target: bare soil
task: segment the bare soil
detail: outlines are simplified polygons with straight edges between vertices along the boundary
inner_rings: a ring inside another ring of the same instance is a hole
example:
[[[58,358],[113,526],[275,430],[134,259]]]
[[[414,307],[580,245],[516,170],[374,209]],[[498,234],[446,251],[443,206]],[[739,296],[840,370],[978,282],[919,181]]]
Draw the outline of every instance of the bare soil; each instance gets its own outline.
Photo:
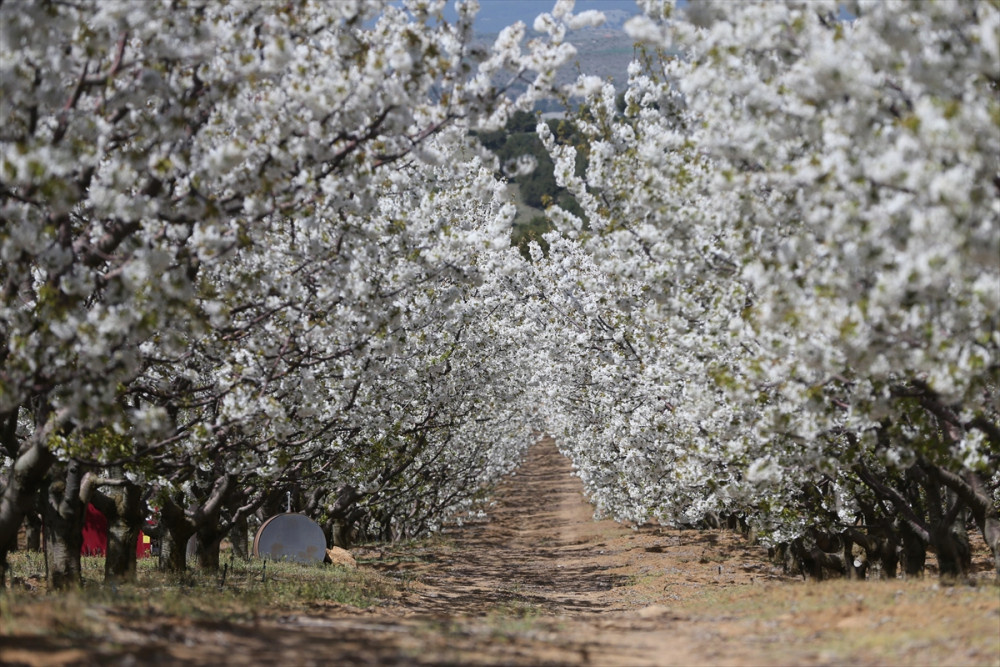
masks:
[[[354,550],[362,567],[374,568],[399,582],[395,596],[385,604],[366,610],[330,603],[291,613],[263,610],[251,620],[218,622],[153,615],[122,617],[109,608],[94,609],[92,621],[104,629],[101,640],[0,631],[0,664],[57,665],[83,664],[426,665],[599,665],[603,666],[678,665],[1000,665],[1000,591],[984,548],[978,549],[972,585],[942,586],[935,577],[907,580],[806,582],[770,565],[765,550],[728,531],[682,531],[657,527],[630,528],[610,521],[595,521],[569,464],[548,440],[532,448],[523,466],[499,488],[487,520],[449,529],[433,539],[406,546]]]

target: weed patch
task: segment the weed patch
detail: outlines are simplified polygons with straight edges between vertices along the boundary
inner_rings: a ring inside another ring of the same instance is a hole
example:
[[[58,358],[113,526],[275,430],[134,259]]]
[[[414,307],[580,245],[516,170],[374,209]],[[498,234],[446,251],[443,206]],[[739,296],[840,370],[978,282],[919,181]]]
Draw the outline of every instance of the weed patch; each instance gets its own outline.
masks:
[[[0,620],[4,629],[0,634],[48,636],[77,639],[100,636],[109,616],[123,623],[146,619],[178,617],[193,621],[237,622],[251,620],[267,614],[301,611],[321,603],[332,603],[363,609],[376,605],[392,597],[397,589],[396,582],[373,571],[364,569],[353,570],[326,565],[305,565],[292,562],[229,560],[220,572],[191,571],[179,574],[159,572],[153,559],[140,561],[135,583],[103,584],[103,558],[82,558],[83,585],[76,591],[49,593],[44,587],[44,563],[38,554],[19,552],[11,555],[11,585],[0,597]]]

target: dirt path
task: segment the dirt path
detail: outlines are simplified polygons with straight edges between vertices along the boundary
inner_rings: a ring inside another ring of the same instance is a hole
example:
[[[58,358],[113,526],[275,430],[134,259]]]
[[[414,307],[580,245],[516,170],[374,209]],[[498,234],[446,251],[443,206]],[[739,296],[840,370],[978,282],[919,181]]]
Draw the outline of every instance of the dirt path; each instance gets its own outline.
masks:
[[[447,531],[442,538],[410,550],[372,552],[370,565],[414,580],[397,602],[363,618],[305,617],[285,619],[288,629],[311,632],[327,650],[353,664],[518,665],[580,665],[619,666],[900,664],[915,665],[1000,665],[1000,597],[995,589],[957,588],[942,592],[934,579],[908,583],[905,589],[895,582],[802,582],[769,565],[766,552],[729,531],[681,531],[652,527],[634,530],[611,521],[593,521],[593,509],[583,498],[581,482],[550,440],[533,447],[520,470],[499,487],[487,521]]]
[[[593,507],[584,501],[580,481],[572,476],[569,464],[552,445],[533,448],[522,468],[498,490],[496,505],[489,511],[489,522],[465,527],[454,535],[456,544],[438,564],[423,573],[422,580],[429,588],[409,602],[417,612],[476,616],[494,607],[515,606],[547,615],[569,615],[608,610],[603,595],[623,578],[610,572],[592,556],[601,555],[601,541],[609,535],[619,536],[623,529],[613,522],[593,522]]]
[[[626,667],[649,665],[1000,665],[1000,597],[995,583],[942,589],[933,578],[915,581],[804,583],[770,566],[763,550],[728,531],[680,531],[654,527],[633,530],[609,521],[596,522],[568,462],[548,440],[532,448],[520,470],[499,487],[487,520],[445,531],[441,536],[415,545],[356,551],[362,564],[403,582],[401,593],[389,603],[365,612],[331,603],[291,615],[263,613],[251,623],[188,622],[183,619],[119,619],[102,652],[83,646],[21,646],[17,656],[28,664],[379,665],[591,665]],[[989,570],[988,557],[984,555],[979,570]]]

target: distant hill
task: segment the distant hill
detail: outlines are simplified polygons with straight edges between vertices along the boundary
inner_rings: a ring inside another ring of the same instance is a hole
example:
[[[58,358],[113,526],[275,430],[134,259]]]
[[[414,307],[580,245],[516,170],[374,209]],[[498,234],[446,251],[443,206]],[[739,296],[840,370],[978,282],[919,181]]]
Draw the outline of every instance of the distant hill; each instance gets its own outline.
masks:
[[[609,21],[604,26],[576,31],[570,35],[570,41],[576,48],[579,67],[565,68],[557,80],[560,84],[572,82],[581,72],[598,76],[605,80],[610,79],[619,90],[627,83],[627,69],[635,53],[632,39],[617,25]],[[620,10],[614,10],[614,14],[626,14]]]
[[[598,76],[605,80],[610,80],[618,90],[623,89],[627,81],[627,68],[635,54],[632,40],[621,27],[632,14],[621,10],[612,10],[605,13],[613,16],[601,27],[577,30],[570,34],[568,41],[578,50],[574,60],[563,67],[556,80],[558,85],[572,83],[582,73]],[[481,33],[476,35],[476,40],[482,47],[488,47],[496,40],[498,33]],[[556,111],[559,105],[544,104],[538,108],[542,111]],[[538,35],[529,30],[527,40]]]

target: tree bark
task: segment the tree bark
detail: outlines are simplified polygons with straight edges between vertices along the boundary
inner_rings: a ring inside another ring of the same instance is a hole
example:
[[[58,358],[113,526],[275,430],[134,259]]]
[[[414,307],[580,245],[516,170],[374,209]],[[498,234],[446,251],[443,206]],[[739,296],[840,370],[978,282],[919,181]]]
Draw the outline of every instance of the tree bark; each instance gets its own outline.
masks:
[[[51,590],[63,590],[81,585],[81,552],[83,539],[82,534],[86,504],[81,496],[83,474],[79,463],[72,461],[64,466],[59,466],[62,479],[50,481],[46,496],[43,515],[44,521],[45,555],[47,582]]]
[[[886,579],[896,579],[899,559],[897,552],[900,541],[891,525],[883,525],[887,522],[881,521],[873,525],[869,524],[867,534],[853,527],[848,530],[849,538],[864,549],[869,563],[869,569],[877,566],[881,572],[879,577]]]
[[[245,560],[249,560],[249,528],[247,518],[245,517],[235,522],[229,533],[229,537],[232,547],[234,557]]]
[[[9,472],[0,500],[0,589],[6,585],[6,579],[9,568],[8,561],[9,552],[16,549],[18,533],[25,515],[35,509],[39,491],[43,488],[46,475],[55,460],[54,455],[41,444],[44,434],[36,433],[35,441],[27,446],[22,453],[18,456]]]
[[[181,573],[187,570],[186,558],[187,542],[195,532],[184,523],[173,525],[169,528],[165,527],[161,536],[160,569],[168,572]]]
[[[923,482],[928,498],[928,513],[930,520],[930,543],[937,556],[940,577],[946,579],[965,578],[971,566],[971,552],[964,523],[963,502],[951,492],[943,494],[941,484],[936,476],[931,473],[930,466],[922,465],[921,468],[925,474]]]
[[[906,575],[912,577],[922,577],[926,563],[927,544],[922,537],[915,532],[910,525],[905,522],[900,522],[900,532],[902,540],[903,568]]]
[[[932,541],[937,555],[940,577],[947,579],[960,579],[966,577],[971,567],[971,550],[966,532],[963,525],[960,531],[955,530],[954,523],[942,523],[933,526]]]
[[[936,466],[928,466],[929,472],[941,482],[957,494],[967,505],[986,543],[992,551],[997,575],[1000,579],[1000,517],[993,504],[992,499],[987,492],[979,475],[972,471],[968,471],[963,475],[956,474]]]
[[[160,520],[159,526],[161,534],[160,569],[165,571],[179,573],[186,571],[186,549],[188,541],[195,532],[195,527],[182,510],[172,499],[168,499],[161,507]]]
[[[352,536],[353,532],[353,525],[342,519],[338,519],[330,522],[330,533],[327,538],[329,543],[335,546],[346,549],[350,549],[353,544]]]
[[[220,544],[227,531],[221,529],[218,522],[214,521],[205,524],[195,532],[195,554],[199,568],[204,570],[217,571],[220,566]]]
[[[33,511],[27,513],[24,517],[24,547],[26,551],[33,551],[37,552],[42,550],[42,515],[37,512]]]
[[[136,552],[139,535],[145,523],[146,510],[142,498],[142,491],[140,487],[128,481],[109,487],[108,493],[94,492],[92,502],[108,520],[108,535],[104,574],[106,583],[121,581],[135,581],[137,576],[137,560]]]

